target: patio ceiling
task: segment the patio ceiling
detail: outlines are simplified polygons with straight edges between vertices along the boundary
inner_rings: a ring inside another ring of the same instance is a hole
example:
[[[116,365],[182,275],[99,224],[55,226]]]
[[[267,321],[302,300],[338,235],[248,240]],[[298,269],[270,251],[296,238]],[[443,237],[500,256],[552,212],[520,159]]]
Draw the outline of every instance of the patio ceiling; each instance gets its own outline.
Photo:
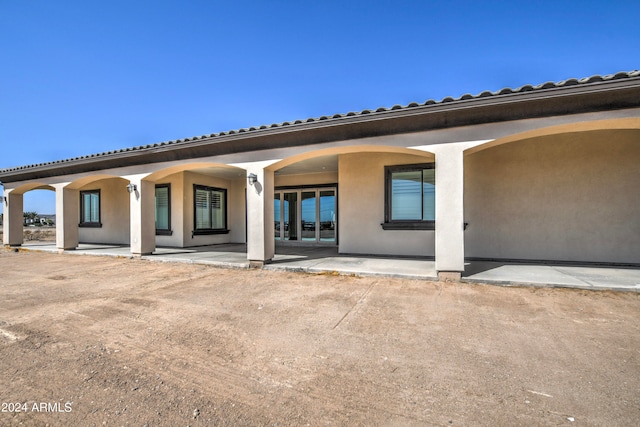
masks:
[[[328,172],[338,172],[338,155],[327,155],[304,160],[287,166],[274,172],[277,175],[291,175]],[[191,169],[188,171],[209,176],[214,176],[225,179],[233,179],[244,178],[247,172],[242,169],[232,167],[216,166],[197,168]]]
[[[291,175],[326,172],[338,172],[338,155],[327,155],[312,158],[297,162],[275,171],[275,175]]]
[[[224,179],[230,180],[234,179],[243,178],[246,176],[246,171],[240,168],[219,166],[211,166],[213,167],[197,168],[188,170],[188,171],[200,174],[209,176],[213,176]]]

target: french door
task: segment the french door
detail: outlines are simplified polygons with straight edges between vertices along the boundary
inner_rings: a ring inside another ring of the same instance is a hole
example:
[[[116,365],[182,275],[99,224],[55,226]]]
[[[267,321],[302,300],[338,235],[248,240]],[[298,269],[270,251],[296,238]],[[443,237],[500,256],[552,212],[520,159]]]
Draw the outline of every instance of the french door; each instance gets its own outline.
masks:
[[[275,237],[277,241],[283,241],[316,244],[337,244],[337,200],[335,187],[321,188],[308,188],[277,190],[274,196],[274,215]]]

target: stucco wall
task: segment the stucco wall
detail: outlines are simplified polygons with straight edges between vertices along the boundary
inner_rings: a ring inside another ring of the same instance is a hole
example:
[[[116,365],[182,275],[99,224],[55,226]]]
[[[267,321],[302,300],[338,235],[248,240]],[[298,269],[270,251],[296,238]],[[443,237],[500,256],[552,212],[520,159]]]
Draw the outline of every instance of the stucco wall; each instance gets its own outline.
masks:
[[[339,202],[339,249],[340,253],[387,254],[409,256],[435,256],[435,232],[425,230],[383,230],[380,224],[384,222],[384,167],[390,165],[412,164],[433,161],[428,158],[403,154],[381,153],[358,153],[339,155],[339,188],[338,192]]]
[[[338,182],[338,173],[337,172],[328,172],[304,174],[282,175],[275,175],[275,187],[299,186],[308,185],[334,184]]]
[[[172,236],[156,236],[156,246],[178,247],[182,247],[184,243],[183,215],[184,207],[184,173],[177,173],[168,176],[154,183],[157,184],[170,184],[170,211]]]
[[[230,230],[229,237],[229,242],[234,243],[246,243],[246,208],[246,188],[247,180],[245,179],[243,174],[242,178],[229,181],[228,196],[228,202],[229,206],[228,215],[228,226]]]
[[[231,181],[189,172],[180,172],[159,180],[154,184],[171,184],[171,236],[156,236],[156,246],[183,247],[231,242],[238,243],[244,243],[246,234],[245,228],[245,212],[244,179],[235,180]],[[79,228],[79,241],[85,243],[96,243],[129,244],[130,223],[129,200],[129,195],[126,190],[127,180],[115,178],[97,181],[84,186],[79,191],[101,189],[101,228]],[[193,183],[227,189],[228,203],[228,222],[229,234],[191,237],[193,226]]]
[[[233,181],[187,171],[183,173],[183,215],[184,221],[182,225],[182,230],[184,238],[183,243],[183,247],[228,243],[232,242],[231,237],[240,238],[244,233],[244,219],[245,215],[244,200],[244,185],[237,183],[233,186]],[[227,234],[192,236],[192,231],[194,228],[194,216],[193,203],[194,194],[193,185],[196,184],[219,188],[227,189],[227,226],[231,231]]]
[[[128,245],[130,242],[130,212],[129,207],[130,195],[125,188],[129,181],[119,178],[105,179],[93,182],[82,187],[79,191],[100,189],[100,211],[102,227],[98,228],[79,227],[79,242],[84,243],[97,243],[120,244]]]
[[[465,219],[469,224],[465,237],[465,256],[472,257],[599,262],[640,262],[640,131],[602,131],[541,138],[514,142],[474,153],[465,158]]]

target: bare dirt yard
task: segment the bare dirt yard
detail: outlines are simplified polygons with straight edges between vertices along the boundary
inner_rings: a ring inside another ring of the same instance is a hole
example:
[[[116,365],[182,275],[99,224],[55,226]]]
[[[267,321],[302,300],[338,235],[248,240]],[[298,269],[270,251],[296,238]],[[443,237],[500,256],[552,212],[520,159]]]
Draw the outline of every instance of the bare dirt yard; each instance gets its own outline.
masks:
[[[250,426],[329,425],[436,426],[515,425],[637,426],[640,418],[640,294],[536,288],[513,288],[377,278],[365,278],[249,270],[228,270],[199,265],[161,263],[140,260],[0,250],[0,425],[103,426]]]

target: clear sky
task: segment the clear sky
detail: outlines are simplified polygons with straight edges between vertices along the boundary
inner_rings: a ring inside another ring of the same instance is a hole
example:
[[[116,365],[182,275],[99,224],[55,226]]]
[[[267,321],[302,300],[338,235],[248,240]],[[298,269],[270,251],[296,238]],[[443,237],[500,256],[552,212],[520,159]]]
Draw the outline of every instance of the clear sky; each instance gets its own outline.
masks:
[[[70,0],[0,0],[0,169],[31,164],[246,127],[433,99],[511,87],[640,69],[640,0],[471,1],[333,0],[314,1],[112,0],[105,2]],[[53,192],[33,191],[25,195],[25,211],[55,212]]]

